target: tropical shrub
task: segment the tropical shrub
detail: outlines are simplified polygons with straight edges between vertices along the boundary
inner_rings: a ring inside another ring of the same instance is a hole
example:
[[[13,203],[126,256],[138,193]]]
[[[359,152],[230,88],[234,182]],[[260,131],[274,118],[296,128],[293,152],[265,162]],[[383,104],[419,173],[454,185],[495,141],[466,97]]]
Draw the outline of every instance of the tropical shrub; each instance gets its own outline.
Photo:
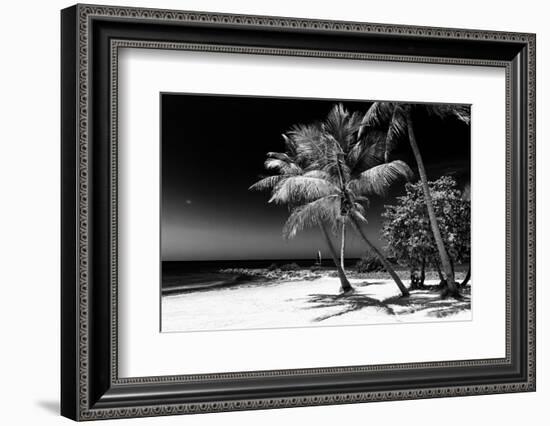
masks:
[[[362,273],[374,272],[383,271],[384,267],[381,261],[376,257],[370,254],[366,254],[356,263],[355,268],[357,272]]]
[[[415,268],[422,264],[423,259],[432,264],[438,260],[438,254],[430,224],[421,183],[406,184],[406,195],[397,198],[397,204],[388,206],[383,214],[384,219],[382,235],[387,244],[388,252],[397,259],[400,264]],[[445,248],[449,256],[454,263],[469,262],[470,254],[470,201],[466,199],[458,188],[455,179],[449,176],[443,176],[437,180],[429,183],[435,212]]]

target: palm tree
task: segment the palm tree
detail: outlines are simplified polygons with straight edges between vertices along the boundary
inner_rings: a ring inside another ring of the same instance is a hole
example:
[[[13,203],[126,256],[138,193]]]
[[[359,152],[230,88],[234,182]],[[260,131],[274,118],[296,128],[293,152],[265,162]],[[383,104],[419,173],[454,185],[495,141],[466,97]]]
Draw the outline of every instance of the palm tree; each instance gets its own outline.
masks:
[[[369,109],[362,119],[360,133],[367,131],[371,128],[387,128],[384,152],[384,160],[388,161],[390,153],[406,134],[416,161],[421,182],[431,227],[433,233],[441,264],[443,269],[442,274],[447,286],[447,291],[450,295],[457,296],[458,292],[452,265],[442,239],[433,204],[428,184],[428,178],[420,151],[417,142],[413,126],[412,111],[414,105],[409,104],[386,102],[375,102]],[[440,104],[436,105],[418,104],[417,108],[424,108],[429,115],[436,116],[440,118],[454,117],[469,124],[470,120],[469,108],[465,106]]]
[[[402,178],[410,180],[413,174],[409,167],[402,161],[388,162],[381,164],[380,153],[380,135],[373,132],[362,133],[364,137],[359,137],[362,125],[360,117],[357,113],[350,114],[344,109],[342,103],[333,107],[327,118],[322,124],[324,135],[325,155],[319,158],[316,165],[332,173],[340,189],[340,214],[342,225],[342,245],[345,241],[345,225],[349,220],[371,252],[374,252],[396,283],[403,295],[408,295],[408,291],[385,257],[368,239],[362,229],[361,224],[366,221],[363,212],[359,207],[361,202],[368,205],[368,196],[372,195],[385,196],[388,188],[396,181]]]
[[[316,126],[295,126],[291,132],[292,136],[283,135],[286,149],[286,153],[269,152],[264,165],[267,170],[274,170],[277,174],[263,178],[250,187],[251,190],[273,190],[272,196],[269,202],[288,205],[292,213],[283,229],[283,237],[288,238],[293,238],[299,230],[311,225],[319,226],[330,253],[337,270],[343,292],[347,293],[353,290],[338,259],[338,255],[331,239],[327,223],[334,223],[336,219],[325,199],[330,183],[320,178],[321,174],[314,170],[307,171],[309,156],[303,149],[299,150],[298,142],[304,139],[315,141],[321,137],[320,129]]]
[[[370,137],[358,138],[358,131],[360,127],[360,118],[358,114],[350,114],[340,105],[336,105],[323,123],[307,126],[296,127],[284,138],[287,148],[286,159],[290,159],[287,153],[292,153],[297,163],[302,163],[303,174],[285,174],[276,178],[268,177],[253,185],[252,189],[264,189],[269,187],[273,190],[270,202],[293,205],[291,212],[283,231],[285,238],[291,238],[302,229],[315,225],[320,225],[325,236],[327,232],[324,224],[341,225],[342,233],[341,257],[338,269],[343,274],[343,261],[345,242],[345,224],[350,222],[366,244],[369,250],[375,253],[394,280],[403,295],[408,295],[408,291],[385,257],[368,239],[362,229],[361,224],[366,223],[365,210],[370,195],[384,195],[389,187],[398,180],[403,178],[410,179],[413,174],[409,167],[401,160],[381,164],[380,158],[376,155],[379,150],[378,139]],[[270,153],[266,165],[273,158],[283,158],[280,154]],[[333,259],[337,264],[335,251],[331,250]]]
[[[349,220],[361,237],[370,251],[375,253],[394,280],[399,289],[404,296],[408,295],[408,291],[385,257],[369,240],[363,231],[361,224],[366,222],[364,205],[368,203],[367,199],[359,193],[363,184],[357,180],[362,179],[370,179],[366,174],[358,179],[353,179],[341,186],[336,182],[329,175],[319,171],[313,171],[305,174],[316,174],[321,192],[316,188],[313,192],[320,197],[297,206],[293,209],[283,229],[284,238],[292,238],[301,230],[314,226],[320,226],[331,250],[331,254],[339,272],[343,275],[344,271],[338,261],[336,251],[330,245],[327,228],[327,224],[345,223]],[[271,202],[281,203],[285,204],[289,202],[288,196],[296,190],[298,186],[302,185],[300,177],[287,177],[279,187],[274,188]],[[401,169],[405,170],[409,167],[404,163],[398,160],[394,162],[377,166],[378,170],[373,170],[373,174],[402,175],[407,172],[397,171]],[[298,196],[302,199],[308,199],[309,195],[304,197]],[[304,184],[304,190],[309,190]],[[286,186],[293,187],[292,191]]]

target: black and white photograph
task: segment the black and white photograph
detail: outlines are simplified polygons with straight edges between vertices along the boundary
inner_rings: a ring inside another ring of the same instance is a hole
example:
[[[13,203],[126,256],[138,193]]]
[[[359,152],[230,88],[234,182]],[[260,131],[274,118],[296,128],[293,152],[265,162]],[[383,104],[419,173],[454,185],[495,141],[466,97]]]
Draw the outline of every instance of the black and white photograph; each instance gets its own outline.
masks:
[[[544,285],[537,287],[537,256],[545,258],[547,221],[536,221],[537,209],[545,217],[546,200],[536,200],[548,178],[535,138],[547,123],[536,119],[544,77],[545,52],[538,52],[550,33],[539,9],[528,3],[494,13],[497,3],[484,5],[466,0],[449,15],[434,3],[316,4],[202,1],[198,11],[193,4],[75,5],[40,6],[31,24],[43,35],[39,47],[33,37],[12,37],[17,78],[6,78],[10,111],[21,111],[22,120],[7,120],[7,146],[22,152],[23,167],[8,153],[7,187],[16,197],[6,204],[7,256],[6,331],[19,350],[8,352],[7,392],[18,394],[5,415],[29,424],[58,424],[64,418],[80,421],[157,417],[177,423],[184,414],[190,422],[256,424],[341,423],[365,413],[374,423],[463,425],[477,422],[480,410],[490,411],[495,425],[521,424],[539,413],[548,398],[549,369],[544,369],[545,330]],[[50,103],[29,120],[29,99]],[[41,362],[17,365],[23,354],[37,352]],[[41,79],[29,79],[27,71],[40,62]],[[31,258],[38,279],[25,282]],[[48,286],[48,273],[55,274],[61,292]]]
[[[160,93],[161,119],[161,332],[183,332],[458,321],[471,321],[471,290],[476,278],[471,275],[470,169],[471,165],[471,106],[466,104],[420,103],[389,100],[347,100],[176,93]]]

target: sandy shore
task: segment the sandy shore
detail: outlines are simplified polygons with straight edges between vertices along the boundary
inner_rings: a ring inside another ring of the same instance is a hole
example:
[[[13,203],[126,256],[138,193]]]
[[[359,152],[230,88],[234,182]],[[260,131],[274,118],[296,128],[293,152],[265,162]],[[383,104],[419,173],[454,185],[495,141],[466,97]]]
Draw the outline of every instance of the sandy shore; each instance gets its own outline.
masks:
[[[469,290],[462,301],[451,299],[441,300],[438,293],[428,290],[412,291],[409,298],[398,298],[400,294],[394,282],[386,279],[371,279],[349,278],[355,290],[352,294],[342,295],[339,291],[339,279],[324,273],[314,277],[308,275],[305,280],[295,275],[287,280],[275,280],[263,282],[254,282],[181,294],[162,296],[162,331],[193,331],[316,326],[374,324],[385,323],[471,320]],[[436,285],[439,280],[427,280],[425,285]]]

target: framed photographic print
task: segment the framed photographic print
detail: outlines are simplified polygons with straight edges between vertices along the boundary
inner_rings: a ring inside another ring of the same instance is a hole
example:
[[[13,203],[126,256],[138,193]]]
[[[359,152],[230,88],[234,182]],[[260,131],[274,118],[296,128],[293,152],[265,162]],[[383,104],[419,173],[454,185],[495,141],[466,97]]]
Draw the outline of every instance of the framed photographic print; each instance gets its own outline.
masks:
[[[535,36],[531,34],[84,5],[62,10],[62,414],[75,420],[84,420],[531,391],[535,391]]]

